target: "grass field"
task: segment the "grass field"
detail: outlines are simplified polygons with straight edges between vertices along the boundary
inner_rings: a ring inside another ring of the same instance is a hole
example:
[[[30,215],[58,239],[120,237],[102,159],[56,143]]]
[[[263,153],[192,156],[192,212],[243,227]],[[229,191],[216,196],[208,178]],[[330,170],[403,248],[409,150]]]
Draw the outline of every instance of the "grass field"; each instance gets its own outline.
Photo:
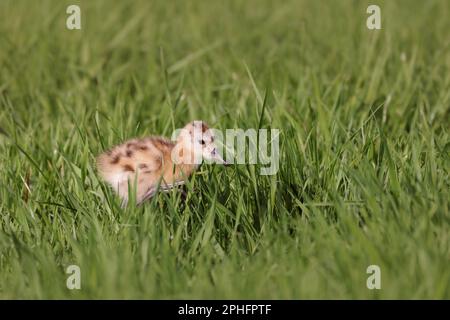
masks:
[[[165,298],[337,299],[450,298],[450,72],[450,2],[443,0],[419,1],[277,1],[259,0],[225,1],[0,1],[0,298]],[[120,202],[96,173],[95,156],[107,148],[132,137],[155,134],[168,135],[192,119],[202,119],[216,128],[280,128],[280,170],[273,176],[259,176],[259,165],[235,165],[227,168],[204,164],[190,180],[186,202],[179,193],[160,194],[142,207],[120,209]],[[71,4],[81,5],[82,30],[66,30],[66,7]],[[382,30],[368,30],[366,7],[373,3],[381,7]],[[66,288],[66,267],[75,264],[81,268],[81,291]],[[366,285],[368,265],[381,267],[381,290],[369,290]]]

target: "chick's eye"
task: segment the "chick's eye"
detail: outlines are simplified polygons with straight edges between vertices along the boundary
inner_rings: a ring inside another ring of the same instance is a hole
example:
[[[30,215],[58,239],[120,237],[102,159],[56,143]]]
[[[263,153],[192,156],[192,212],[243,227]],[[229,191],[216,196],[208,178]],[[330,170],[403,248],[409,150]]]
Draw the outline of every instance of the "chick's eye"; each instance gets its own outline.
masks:
[[[204,142],[206,141],[202,140],[199,142],[203,145],[206,143]]]

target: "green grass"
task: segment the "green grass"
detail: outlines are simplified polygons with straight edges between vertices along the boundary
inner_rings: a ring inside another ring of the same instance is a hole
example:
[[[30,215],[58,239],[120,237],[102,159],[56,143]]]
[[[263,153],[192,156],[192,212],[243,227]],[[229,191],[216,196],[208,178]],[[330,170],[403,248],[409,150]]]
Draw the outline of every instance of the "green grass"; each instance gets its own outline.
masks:
[[[0,133],[0,298],[277,298],[294,299],[327,298],[387,299],[398,298],[450,298],[450,177],[450,39],[449,1],[375,1],[381,6],[382,30],[370,31],[366,27],[368,1],[279,1],[257,0],[227,1],[0,1],[0,129],[10,137]],[[229,168],[203,165],[191,181],[186,202],[178,193],[161,194],[143,207],[120,209],[120,202],[96,174],[94,156],[112,145],[133,137],[154,134],[168,135],[192,119],[203,119],[218,129],[262,127],[280,129],[280,168],[276,176],[260,176],[258,165],[236,165]],[[82,31],[69,31],[65,27],[67,5],[80,3],[82,14]],[[67,290],[65,268],[72,263],[81,266],[81,290]],[[373,263],[381,267],[382,290],[368,290],[366,268]],[[262,100],[267,97],[264,113]]]

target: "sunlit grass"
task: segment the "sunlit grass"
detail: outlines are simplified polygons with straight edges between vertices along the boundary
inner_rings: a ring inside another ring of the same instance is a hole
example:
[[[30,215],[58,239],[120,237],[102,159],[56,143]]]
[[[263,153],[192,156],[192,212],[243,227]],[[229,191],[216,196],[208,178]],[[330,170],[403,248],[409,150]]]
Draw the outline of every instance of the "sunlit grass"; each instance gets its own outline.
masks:
[[[450,8],[447,1],[380,1],[383,25],[381,31],[369,31],[365,26],[367,1],[119,1],[60,2],[56,1],[0,1],[0,298],[446,298],[450,298],[449,170],[450,166],[450,56],[449,52]],[[142,207],[121,209],[118,198],[96,175],[94,156],[116,143],[139,135],[168,135],[192,119],[202,119],[217,128],[280,128],[280,168],[276,176],[261,176],[257,165],[235,165],[228,168],[203,165],[190,181],[186,200],[178,193],[161,194]],[[80,3],[82,14],[82,31],[70,31],[65,28],[66,5]],[[371,291],[366,288],[366,268],[373,263],[382,267],[382,289]],[[67,290],[65,268],[72,263],[81,266],[82,290]]]

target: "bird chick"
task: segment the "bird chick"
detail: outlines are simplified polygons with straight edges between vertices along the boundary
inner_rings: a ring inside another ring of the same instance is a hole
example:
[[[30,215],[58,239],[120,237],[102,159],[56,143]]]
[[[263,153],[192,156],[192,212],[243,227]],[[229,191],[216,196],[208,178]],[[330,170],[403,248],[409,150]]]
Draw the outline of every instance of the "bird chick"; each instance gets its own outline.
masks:
[[[193,121],[182,128],[175,142],[163,137],[151,137],[130,140],[113,148],[97,157],[97,166],[100,176],[112,187],[122,200],[122,205],[127,205],[129,198],[129,186],[135,187],[136,201],[138,205],[155,195],[158,190],[166,191],[183,184],[190,175],[196,170],[204,159],[221,164],[227,164],[217,151],[213,133],[203,121]]]

